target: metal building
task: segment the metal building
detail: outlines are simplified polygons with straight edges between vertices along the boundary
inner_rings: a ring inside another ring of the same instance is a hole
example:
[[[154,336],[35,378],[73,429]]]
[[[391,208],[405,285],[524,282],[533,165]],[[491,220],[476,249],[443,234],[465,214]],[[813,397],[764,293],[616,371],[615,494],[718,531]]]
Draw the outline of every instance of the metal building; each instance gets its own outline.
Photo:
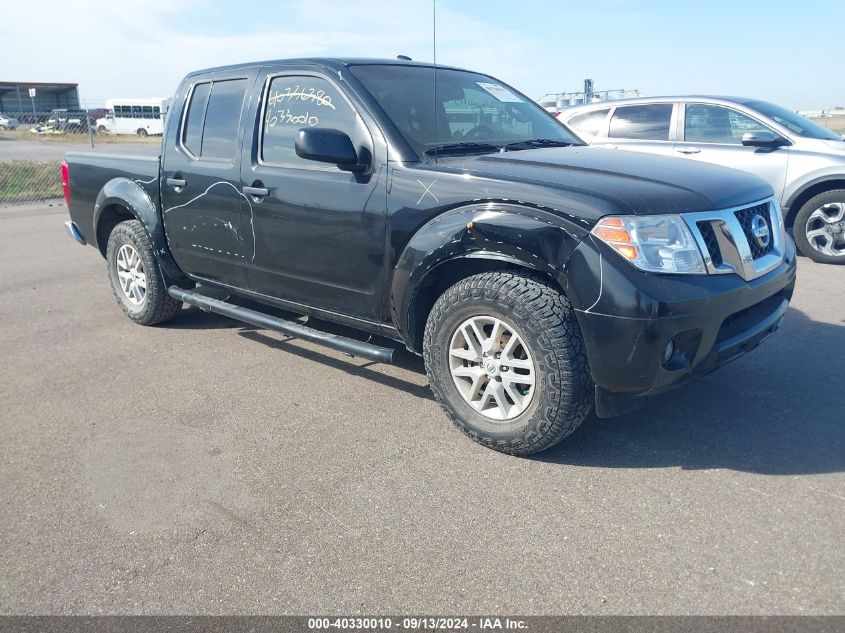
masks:
[[[0,112],[14,116],[22,121],[28,120],[35,113],[37,118],[58,108],[62,108],[70,110],[78,110],[80,106],[78,84],[72,83],[5,82],[0,80]],[[30,98],[29,89],[35,89],[35,98]]]

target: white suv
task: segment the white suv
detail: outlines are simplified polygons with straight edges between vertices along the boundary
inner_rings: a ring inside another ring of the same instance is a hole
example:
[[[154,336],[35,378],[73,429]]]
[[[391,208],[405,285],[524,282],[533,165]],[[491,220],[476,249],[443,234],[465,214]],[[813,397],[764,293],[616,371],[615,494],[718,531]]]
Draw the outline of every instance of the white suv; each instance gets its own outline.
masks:
[[[559,119],[593,144],[714,163],[754,173],[770,183],[778,196],[787,223],[801,252],[815,261],[827,263],[845,263],[845,138],[785,108],[762,101],[738,98],[699,96],[643,98],[590,104],[568,108],[560,114]]]

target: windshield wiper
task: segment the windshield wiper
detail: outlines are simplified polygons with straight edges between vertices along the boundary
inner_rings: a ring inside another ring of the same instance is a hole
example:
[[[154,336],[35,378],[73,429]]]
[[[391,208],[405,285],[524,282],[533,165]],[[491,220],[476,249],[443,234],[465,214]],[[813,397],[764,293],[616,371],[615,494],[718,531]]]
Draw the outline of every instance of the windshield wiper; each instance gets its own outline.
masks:
[[[482,151],[498,151],[501,146],[489,143],[471,142],[460,142],[456,143],[446,144],[430,148],[424,151],[425,155],[444,154],[456,154],[465,152]]]
[[[566,141],[540,138],[509,143],[503,146],[501,151],[513,151],[544,147],[567,147],[575,144],[576,143]]]

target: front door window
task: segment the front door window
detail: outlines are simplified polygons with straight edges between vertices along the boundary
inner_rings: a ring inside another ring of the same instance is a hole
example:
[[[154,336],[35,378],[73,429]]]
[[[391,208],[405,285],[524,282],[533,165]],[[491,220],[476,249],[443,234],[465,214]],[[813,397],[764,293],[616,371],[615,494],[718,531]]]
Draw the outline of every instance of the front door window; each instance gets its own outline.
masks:
[[[771,131],[754,119],[735,110],[726,107],[714,105],[691,104],[686,106],[684,125],[684,137],[686,142],[695,143],[714,143],[742,145],[742,135],[748,132]]]

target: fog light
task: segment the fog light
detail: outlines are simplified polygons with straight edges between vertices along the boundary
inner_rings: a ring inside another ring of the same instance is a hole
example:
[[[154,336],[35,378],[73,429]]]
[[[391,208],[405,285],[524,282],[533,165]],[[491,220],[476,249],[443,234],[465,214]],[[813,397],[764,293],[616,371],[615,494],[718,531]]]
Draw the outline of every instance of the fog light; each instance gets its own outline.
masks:
[[[665,348],[663,356],[663,364],[668,364],[671,360],[674,354],[675,350],[675,344],[673,340],[668,342]]]

